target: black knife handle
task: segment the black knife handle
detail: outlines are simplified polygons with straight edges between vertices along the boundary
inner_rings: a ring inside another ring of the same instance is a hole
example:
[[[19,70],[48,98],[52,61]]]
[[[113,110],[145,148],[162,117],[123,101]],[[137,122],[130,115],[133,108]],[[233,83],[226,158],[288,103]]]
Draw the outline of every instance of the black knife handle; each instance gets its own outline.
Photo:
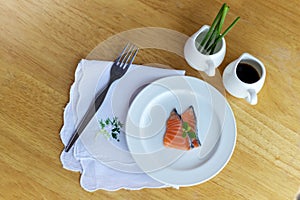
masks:
[[[113,83],[109,82],[109,84],[97,95],[96,95],[95,99],[89,107],[87,111],[76,129],[68,143],[65,148],[65,152],[68,152],[77,140],[83,131],[95,114],[100,107],[103,102],[111,84]]]

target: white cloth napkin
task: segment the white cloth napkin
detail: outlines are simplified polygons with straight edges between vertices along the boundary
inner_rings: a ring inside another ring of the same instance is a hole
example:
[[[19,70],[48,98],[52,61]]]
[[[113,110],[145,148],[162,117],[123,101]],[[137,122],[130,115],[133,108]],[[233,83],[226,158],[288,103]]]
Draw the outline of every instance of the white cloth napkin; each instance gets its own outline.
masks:
[[[103,149],[106,154],[101,157],[105,162],[100,161],[90,154],[82,140],[78,139],[73,148],[67,153],[63,150],[60,158],[64,168],[73,171],[81,173],[80,183],[83,188],[88,191],[94,191],[100,189],[111,191],[122,189],[136,190],[144,188],[159,188],[170,187],[153,179],[144,173],[134,173],[129,170],[121,170],[110,165],[112,163],[114,163],[113,156],[107,153],[109,149]],[[79,63],[75,72],[75,80],[71,87],[70,92],[69,102],[65,108],[64,113],[64,124],[61,130],[60,135],[63,144],[66,145],[74,131],[79,119],[85,111],[81,106],[92,102],[94,96],[89,94],[93,94],[105,86],[109,78],[109,73],[112,62],[87,60],[82,59]],[[122,85],[133,84],[137,87],[143,86],[148,83],[163,77],[175,75],[184,75],[184,71],[178,70],[164,69],[144,66],[132,65],[126,74],[121,79],[116,81],[109,91],[105,100],[93,120],[97,120],[97,116],[102,118],[106,115],[110,117],[114,114],[110,105],[113,97],[116,86],[119,81],[123,81]],[[126,149],[126,141],[121,137],[124,141],[116,144],[120,147]],[[129,76],[135,73],[139,74],[139,78],[134,81],[129,81],[133,78]],[[133,91],[126,91],[126,88],[121,88],[124,94],[132,95]],[[135,163],[128,163],[128,169],[135,169]],[[119,108],[124,113],[119,113],[122,117],[126,116],[126,109]],[[89,130],[97,131],[97,127],[93,127]],[[114,141],[106,141],[102,139],[102,141],[109,143]],[[101,148],[106,148],[101,145]],[[142,69],[144,71],[137,71]],[[98,137],[104,137],[101,135]]]

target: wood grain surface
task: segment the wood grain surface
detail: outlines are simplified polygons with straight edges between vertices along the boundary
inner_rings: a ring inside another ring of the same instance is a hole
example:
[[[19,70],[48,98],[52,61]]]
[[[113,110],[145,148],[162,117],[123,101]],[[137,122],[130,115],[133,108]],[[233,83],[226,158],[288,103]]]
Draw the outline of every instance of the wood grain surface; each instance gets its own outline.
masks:
[[[80,174],[63,169],[59,159],[63,147],[59,135],[63,122],[63,111],[69,99],[69,89],[74,80],[74,72],[80,59],[85,58],[98,44],[119,33],[137,28],[152,27],[165,28],[190,36],[205,24],[210,24],[223,2],[216,0],[161,1],[157,0],[89,0],[1,0],[0,5],[0,170],[1,175],[0,186],[0,199],[184,199],[295,199],[300,185],[300,66],[300,1],[268,0],[249,1],[245,0],[230,0],[226,2],[231,8],[224,24],[227,25],[238,16],[242,18],[226,37],[227,47],[226,57],[219,69],[220,75],[229,63],[245,52],[249,52],[263,61],[267,70],[266,82],[258,97],[259,101],[256,106],[251,106],[245,101],[225,94],[234,112],[237,124],[237,145],[231,160],[221,173],[209,181],[200,185],[177,189],[145,189],[137,191],[120,190],[115,192],[99,191],[89,193],[81,188],[79,182]],[[189,67],[182,57],[166,51],[154,49],[142,49],[135,62],[139,64],[150,63],[159,63],[177,69],[187,69],[187,75],[203,78],[201,74]],[[208,82],[214,82],[214,78],[205,77]]]

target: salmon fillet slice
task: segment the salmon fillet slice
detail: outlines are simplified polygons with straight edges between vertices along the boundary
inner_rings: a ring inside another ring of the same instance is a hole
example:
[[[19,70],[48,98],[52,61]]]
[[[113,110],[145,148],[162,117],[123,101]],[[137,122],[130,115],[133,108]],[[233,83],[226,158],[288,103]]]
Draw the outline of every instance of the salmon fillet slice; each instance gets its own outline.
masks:
[[[174,108],[171,112],[169,117],[167,121],[166,127],[166,131],[164,137],[163,144],[167,147],[179,149],[184,150],[189,150],[191,146],[190,143],[189,138],[187,137],[183,137],[183,132],[182,121],[180,116]]]
[[[195,133],[191,135],[194,137],[189,136],[191,144],[191,148],[195,148],[201,146],[200,140],[198,139],[197,128],[197,121],[193,106],[189,106],[184,112],[181,116],[183,123],[185,123],[186,122],[190,128],[189,132],[193,133]]]

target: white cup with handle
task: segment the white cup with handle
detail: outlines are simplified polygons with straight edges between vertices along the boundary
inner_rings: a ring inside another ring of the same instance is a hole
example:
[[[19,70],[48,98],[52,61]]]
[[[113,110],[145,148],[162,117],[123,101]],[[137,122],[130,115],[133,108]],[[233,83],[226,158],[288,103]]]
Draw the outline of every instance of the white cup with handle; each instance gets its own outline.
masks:
[[[247,101],[252,105],[256,105],[258,100],[257,99],[257,94],[262,88],[264,84],[266,75],[266,70],[264,64],[260,60],[248,53],[243,53],[239,58],[229,64],[225,69],[223,73],[223,83],[226,90],[232,95],[238,98],[243,98]]]
[[[208,76],[214,76],[215,74],[215,69],[221,64],[224,59],[226,51],[226,43],[224,38],[217,44],[214,53],[211,55],[201,53],[197,48],[198,43],[196,42],[197,38],[201,41],[209,30],[210,26],[206,25],[204,25],[186,41],[184,48],[184,56],[188,64],[193,68],[200,71],[204,71]]]

